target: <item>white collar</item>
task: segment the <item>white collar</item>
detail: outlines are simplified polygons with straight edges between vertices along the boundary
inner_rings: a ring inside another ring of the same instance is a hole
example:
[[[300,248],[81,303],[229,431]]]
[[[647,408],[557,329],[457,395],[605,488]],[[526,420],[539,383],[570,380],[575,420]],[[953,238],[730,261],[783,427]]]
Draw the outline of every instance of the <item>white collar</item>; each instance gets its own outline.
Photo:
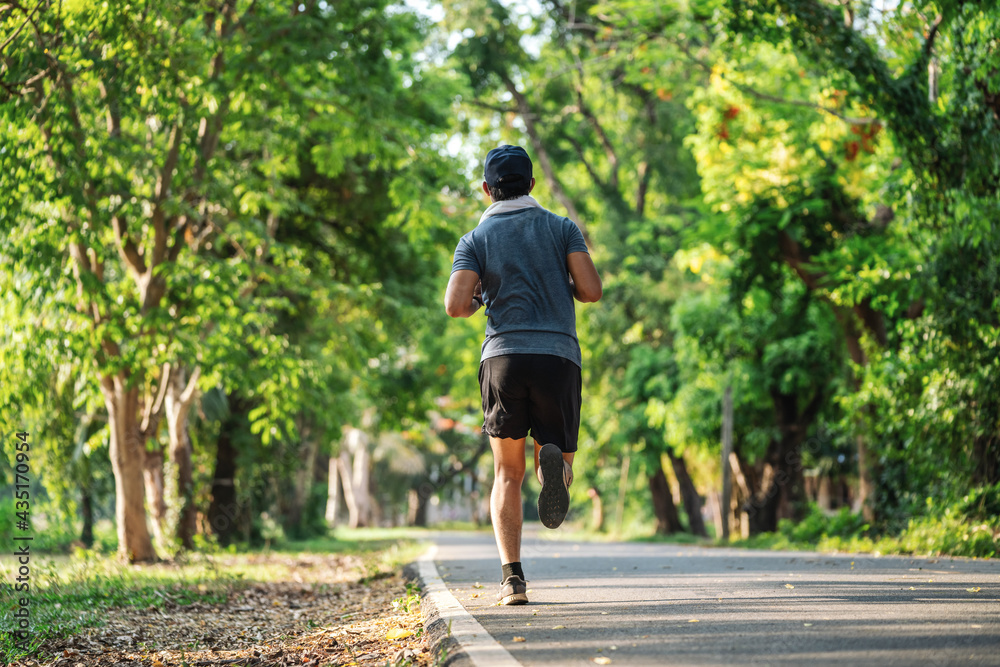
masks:
[[[485,210],[480,219],[479,224],[481,224],[490,217],[496,215],[510,212],[527,208],[543,208],[535,199],[529,195],[524,195],[513,199],[494,202]]]

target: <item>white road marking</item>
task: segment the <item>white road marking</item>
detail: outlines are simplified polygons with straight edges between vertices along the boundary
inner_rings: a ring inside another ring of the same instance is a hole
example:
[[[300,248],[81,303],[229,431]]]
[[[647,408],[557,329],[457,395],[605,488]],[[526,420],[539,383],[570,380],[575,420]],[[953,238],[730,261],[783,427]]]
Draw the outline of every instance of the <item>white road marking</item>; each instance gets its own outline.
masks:
[[[434,544],[417,562],[419,574],[424,584],[427,597],[436,609],[440,617],[451,628],[451,635],[476,667],[520,667],[520,663],[501,645],[493,638],[473,616],[468,613],[462,605],[451,593],[439,575],[433,560],[438,548]]]

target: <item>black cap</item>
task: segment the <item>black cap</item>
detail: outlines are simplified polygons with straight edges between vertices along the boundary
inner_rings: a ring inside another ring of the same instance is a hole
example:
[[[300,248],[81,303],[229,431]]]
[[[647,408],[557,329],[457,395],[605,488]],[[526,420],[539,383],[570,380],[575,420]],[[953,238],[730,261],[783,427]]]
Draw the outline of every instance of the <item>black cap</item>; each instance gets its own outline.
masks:
[[[532,163],[526,151],[522,147],[511,145],[503,145],[489,151],[484,162],[484,179],[489,186],[494,186],[501,182],[505,183],[516,182],[521,180],[528,181],[532,178]]]

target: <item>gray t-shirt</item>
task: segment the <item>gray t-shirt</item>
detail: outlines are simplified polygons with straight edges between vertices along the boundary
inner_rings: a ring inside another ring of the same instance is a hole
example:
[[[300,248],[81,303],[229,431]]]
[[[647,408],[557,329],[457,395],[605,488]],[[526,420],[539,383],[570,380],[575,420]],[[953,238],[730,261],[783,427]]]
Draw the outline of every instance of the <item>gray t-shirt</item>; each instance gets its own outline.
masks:
[[[489,217],[460,239],[455,252],[452,272],[465,269],[474,271],[480,276],[487,317],[487,324],[481,359],[510,354],[550,354],[568,359],[583,367],[575,323],[575,306],[566,263],[567,254],[589,251],[579,229],[569,218],[558,216],[542,208],[526,208]]]

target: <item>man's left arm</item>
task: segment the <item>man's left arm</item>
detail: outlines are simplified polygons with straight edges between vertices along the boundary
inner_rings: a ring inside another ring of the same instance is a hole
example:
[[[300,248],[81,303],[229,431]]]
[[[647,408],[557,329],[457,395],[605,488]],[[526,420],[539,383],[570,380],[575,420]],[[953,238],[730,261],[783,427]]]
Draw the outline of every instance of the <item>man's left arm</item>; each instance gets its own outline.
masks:
[[[476,295],[477,287],[480,282],[479,274],[469,269],[459,269],[451,273],[445,296],[445,309],[447,314],[452,317],[470,317],[483,305],[481,297]]]

